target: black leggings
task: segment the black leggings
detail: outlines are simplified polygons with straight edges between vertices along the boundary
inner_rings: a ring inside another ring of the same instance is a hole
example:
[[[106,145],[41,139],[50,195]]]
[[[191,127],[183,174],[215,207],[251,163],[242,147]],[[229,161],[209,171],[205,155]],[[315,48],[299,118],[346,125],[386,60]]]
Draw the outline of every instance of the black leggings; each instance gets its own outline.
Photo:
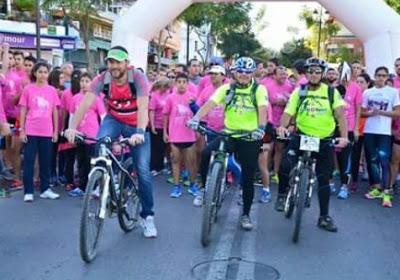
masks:
[[[238,155],[239,159],[242,169],[242,175],[243,203],[243,215],[249,215],[254,196],[254,186],[253,188],[255,174],[258,164],[257,160],[259,152],[261,145],[261,141],[245,141],[237,139],[231,139],[227,141],[226,146],[229,153],[234,153]],[[201,174],[203,186],[205,186],[211,153],[219,148],[220,138],[216,138],[208,144],[206,148],[202,151],[201,166]]]
[[[64,151],[65,159],[65,171],[64,173],[66,178],[67,184],[74,184],[74,167],[76,151],[76,150],[75,146],[74,148],[68,149]]]
[[[94,153],[95,148],[95,144],[79,144],[76,149],[76,154],[78,166],[80,183],[80,188],[85,191],[88,180],[88,175],[90,171],[90,160]]]
[[[350,177],[352,172],[352,162],[353,146],[354,145],[350,144],[348,146],[344,148],[339,152],[336,153],[339,167],[341,182],[342,186],[343,184],[347,185],[350,181]],[[354,142],[354,133],[352,132],[348,132],[348,138],[350,142]]]
[[[318,182],[318,194],[320,210],[320,216],[326,216],[329,212],[330,191],[329,182],[334,166],[334,157],[333,159],[334,152],[333,147],[327,144],[323,143],[321,145],[320,152],[315,157],[317,161],[316,167],[316,171]],[[284,195],[287,193],[289,185],[289,176],[290,172],[295,166],[298,160],[300,139],[301,138],[297,137],[290,141],[283,155],[283,156],[279,172],[279,194]]]
[[[361,155],[363,149],[364,143],[364,136],[360,136],[357,142],[355,142],[353,146],[352,159],[352,172],[351,170],[352,180],[353,182],[357,183],[359,178],[359,171]]]
[[[158,172],[162,170],[164,167],[164,158],[167,144],[164,142],[163,137],[163,129],[156,129],[157,133],[158,134],[155,134],[151,133],[151,170],[154,170]]]

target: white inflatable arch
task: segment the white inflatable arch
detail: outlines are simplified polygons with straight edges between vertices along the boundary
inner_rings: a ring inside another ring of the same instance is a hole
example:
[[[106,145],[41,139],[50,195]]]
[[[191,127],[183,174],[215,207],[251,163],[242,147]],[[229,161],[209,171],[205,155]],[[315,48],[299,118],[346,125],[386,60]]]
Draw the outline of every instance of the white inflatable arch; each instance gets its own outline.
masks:
[[[322,5],[335,17],[357,36],[364,44],[368,72],[372,72],[377,67],[383,65],[387,66],[392,69],[395,58],[400,57],[400,16],[382,0],[319,0],[318,2]],[[127,48],[129,52],[132,64],[145,69],[147,65],[148,42],[163,28],[193,3],[202,2],[235,2],[235,0],[137,0],[123,16],[117,19],[114,23],[112,42],[113,45],[121,45]],[[280,0],[271,0],[277,2]]]

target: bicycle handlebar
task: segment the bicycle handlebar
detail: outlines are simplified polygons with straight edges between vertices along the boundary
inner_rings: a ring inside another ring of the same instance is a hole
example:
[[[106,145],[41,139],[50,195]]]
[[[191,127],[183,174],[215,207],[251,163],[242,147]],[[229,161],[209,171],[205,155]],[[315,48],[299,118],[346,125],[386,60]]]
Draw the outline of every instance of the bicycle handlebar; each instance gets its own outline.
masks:
[[[218,132],[210,128],[204,123],[200,123],[198,128],[197,131],[202,134],[210,133],[216,135],[216,136],[220,136],[226,138],[235,138],[250,139],[248,140],[252,139],[251,136],[252,133],[247,131],[247,132],[240,131],[231,133]]]
[[[111,138],[107,136],[102,138],[95,138],[87,136],[83,134],[76,134],[75,137],[75,142],[84,142],[85,140],[90,141],[92,141],[98,143],[107,144],[111,144],[112,142]],[[130,145],[131,146],[129,142],[129,138],[123,138],[117,141],[120,144],[126,145]],[[65,131],[61,132],[61,137],[65,137]]]

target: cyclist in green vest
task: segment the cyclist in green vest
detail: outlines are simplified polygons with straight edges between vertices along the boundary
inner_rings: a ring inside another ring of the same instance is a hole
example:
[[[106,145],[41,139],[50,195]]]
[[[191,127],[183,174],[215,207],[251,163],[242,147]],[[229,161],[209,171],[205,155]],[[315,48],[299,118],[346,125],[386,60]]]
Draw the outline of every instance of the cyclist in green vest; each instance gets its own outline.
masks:
[[[228,151],[237,153],[242,167],[243,212],[239,222],[243,230],[251,230],[253,226],[249,215],[254,196],[254,189],[253,184],[258,162],[257,160],[261,146],[267,120],[267,89],[262,85],[258,85],[254,78],[254,73],[256,69],[256,64],[252,58],[246,57],[242,57],[236,60],[234,67],[234,83],[223,85],[217,89],[208,102],[202,106],[195,116],[188,122],[188,126],[193,129],[197,129],[199,125],[199,121],[210,112],[218,105],[223,105],[225,108],[224,124],[226,133],[242,133],[247,132],[251,133],[251,139],[247,139],[231,138],[228,142]],[[201,166],[201,173],[203,185],[205,185],[210,157],[213,150],[218,150],[220,140],[218,137],[208,145],[202,153]]]
[[[322,139],[333,138],[336,126],[339,126],[340,136],[337,140],[337,147],[343,148],[347,146],[348,142],[348,135],[346,122],[343,111],[344,107],[344,102],[336,89],[331,89],[325,84],[321,82],[324,72],[328,66],[323,60],[316,58],[309,58],[305,64],[306,72],[308,83],[301,85],[291,96],[281,119],[281,123],[277,130],[278,136],[283,138],[287,135],[289,126],[294,123],[297,128],[297,133]],[[317,161],[316,170],[316,174],[318,178],[318,194],[320,210],[320,216],[318,222],[318,226],[326,231],[336,232],[337,228],[333,220],[329,215],[329,205],[330,193],[329,180],[333,170],[334,162],[334,147],[331,145],[321,145],[319,152],[315,157]],[[284,155],[281,165],[279,175],[279,192],[275,208],[278,211],[283,211],[289,183],[289,174],[298,160],[300,142],[298,137],[293,137],[289,143]]]

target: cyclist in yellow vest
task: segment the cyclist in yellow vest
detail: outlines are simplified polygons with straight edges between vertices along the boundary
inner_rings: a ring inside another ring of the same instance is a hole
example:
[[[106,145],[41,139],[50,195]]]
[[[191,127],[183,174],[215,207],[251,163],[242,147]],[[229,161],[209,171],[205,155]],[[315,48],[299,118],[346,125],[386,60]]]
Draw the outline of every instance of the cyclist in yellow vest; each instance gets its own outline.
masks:
[[[340,133],[337,146],[342,148],[348,145],[348,135],[346,122],[343,111],[344,107],[344,102],[336,89],[331,89],[325,84],[320,82],[327,67],[325,61],[315,58],[309,58],[305,64],[306,72],[308,83],[300,86],[291,96],[281,119],[281,123],[277,130],[277,134],[281,137],[285,137],[288,132],[288,127],[294,118],[297,129],[297,133],[322,139],[333,138],[336,126],[338,125]],[[334,147],[331,145],[321,145],[319,153],[315,157],[317,161],[316,168],[316,174],[318,178],[318,194],[320,210],[320,216],[318,222],[318,226],[326,231],[336,232],[337,228],[333,220],[329,215],[329,207],[330,191],[329,180],[333,170],[334,164]],[[293,137],[289,143],[284,155],[281,165],[279,175],[279,192],[275,208],[278,211],[283,211],[285,202],[286,194],[289,184],[289,174],[298,160],[300,142],[298,137]]]

